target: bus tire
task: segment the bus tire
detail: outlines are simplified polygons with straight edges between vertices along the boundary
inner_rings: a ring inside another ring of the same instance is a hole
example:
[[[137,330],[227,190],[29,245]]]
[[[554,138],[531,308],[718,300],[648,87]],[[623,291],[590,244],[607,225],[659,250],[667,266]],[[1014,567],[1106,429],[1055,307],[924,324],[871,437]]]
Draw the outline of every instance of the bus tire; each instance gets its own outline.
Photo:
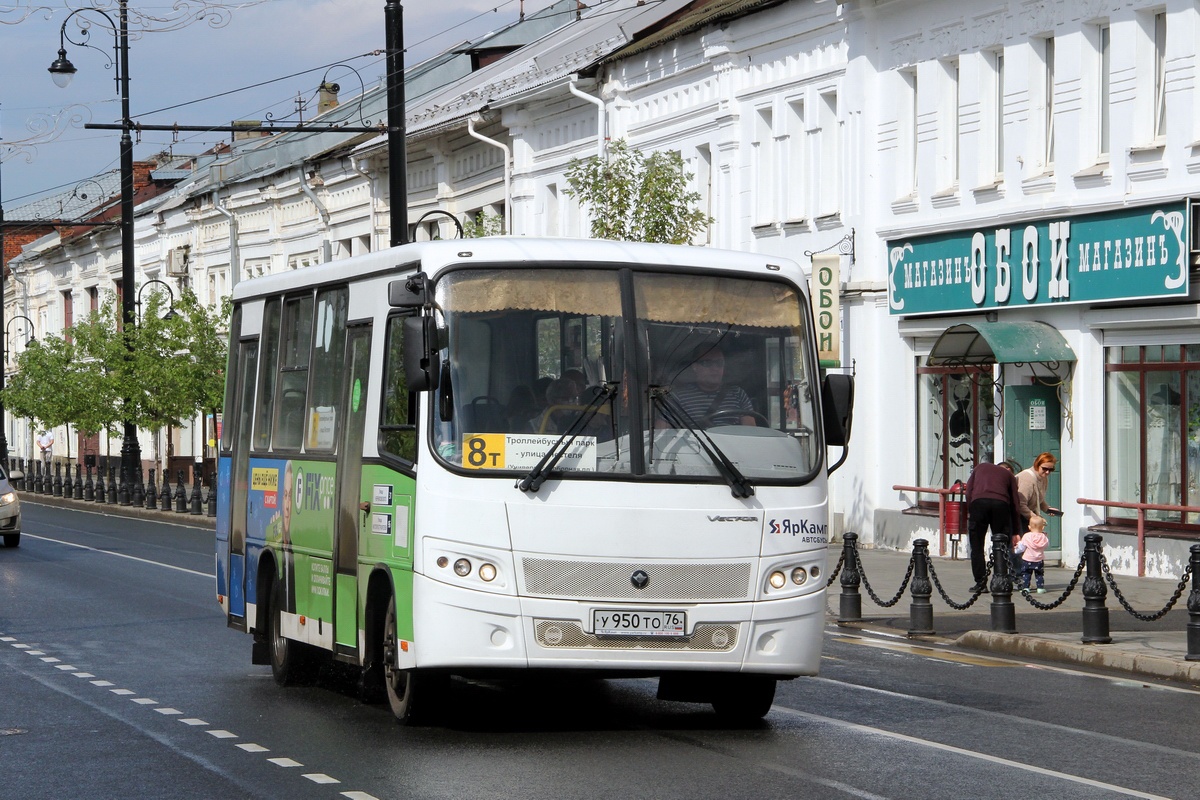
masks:
[[[270,622],[269,637],[270,663],[274,679],[280,686],[288,686],[297,683],[306,671],[312,658],[305,644],[286,638],[282,632],[282,615],[284,604],[282,593],[282,583],[276,580],[272,582],[268,611]]]
[[[714,687],[711,704],[718,716],[727,721],[737,724],[752,724],[766,716],[772,706],[776,689],[776,679],[770,676],[756,675],[730,675],[721,677]]]
[[[413,702],[416,690],[415,670],[404,670],[396,666],[399,645],[396,604],[394,595],[389,601],[384,626],[382,653],[385,690],[390,708],[399,723],[408,724],[415,721]]]
[[[14,534],[4,534],[3,538],[4,546],[6,547],[15,548],[19,546],[20,538],[20,533]]]

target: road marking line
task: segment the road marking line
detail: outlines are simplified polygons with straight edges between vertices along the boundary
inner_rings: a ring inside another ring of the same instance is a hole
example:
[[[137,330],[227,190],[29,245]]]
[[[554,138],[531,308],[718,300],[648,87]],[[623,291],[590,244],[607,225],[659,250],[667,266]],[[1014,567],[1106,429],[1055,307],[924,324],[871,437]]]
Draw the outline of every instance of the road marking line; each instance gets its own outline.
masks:
[[[56,666],[56,669],[67,671],[77,670],[78,668],[76,666],[67,664],[60,664]]]
[[[843,643],[901,652],[922,657],[959,663],[990,667],[1019,667],[1023,665],[1010,660],[1005,660],[979,655],[952,652],[915,644],[885,641],[877,641],[852,637],[834,637],[833,641]]]
[[[55,543],[103,554],[126,559],[142,563],[166,568],[210,579],[216,578],[213,573],[207,573],[180,567],[161,562],[106,550],[63,540],[56,539],[49,537],[25,534],[27,537]]]
[[[135,694],[134,691],[122,688],[109,690],[113,693],[117,695],[124,696]]]
[[[341,793],[341,796],[348,798],[348,800],[379,800],[376,797],[367,793],[359,791],[349,791]]]
[[[171,707],[161,707],[153,709],[158,713],[165,715],[181,715],[183,712]]]
[[[201,719],[197,718],[184,718],[177,721],[190,726],[208,726],[209,723]]]
[[[219,730],[208,730],[207,733],[219,739],[226,739],[237,738],[237,735],[226,730],[217,729]]]
[[[1051,770],[1012,760],[887,730],[779,706],[773,706],[773,710],[787,714],[871,735],[875,735],[920,746],[951,753],[1029,772],[1118,793],[1147,800],[1173,800],[1169,797],[1152,794],[1067,773]]]
[[[289,768],[300,767],[304,765],[288,757],[280,757],[268,759],[269,762],[281,767]]]
[[[59,658],[51,656],[45,656],[40,659],[46,663],[57,663],[61,661]]]
[[[242,743],[235,746],[245,751],[254,753],[269,752],[269,748],[267,748],[255,743]]]
[[[334,784],[341,783],[341,781],[325,774],[321,773],[309,773],[302,776],[303,777],[318,784]]]
[[[157,705],[158,701],[148,698],[134,698],[132,702],[142,705]]]
[[[31,646],[23,643],[15,643],[10,646],[19,649],[29,649]]]
[[[100,679],[90,681],[92,684],[98,687],[111,687],[116,685],[112,682]]]
[[[95,676],[94,674],[86,672],[77,672],[72,675],[78,678],[94,678]]]

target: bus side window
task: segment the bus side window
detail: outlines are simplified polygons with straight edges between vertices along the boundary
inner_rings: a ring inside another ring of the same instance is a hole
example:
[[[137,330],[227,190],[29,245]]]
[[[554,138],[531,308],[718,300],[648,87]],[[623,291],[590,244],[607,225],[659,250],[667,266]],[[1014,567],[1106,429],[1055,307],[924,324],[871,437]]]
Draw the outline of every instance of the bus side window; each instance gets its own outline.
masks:
[[[403,316],[393,316],[388,319],[385,358],[385,374],[382,387],[383,395],[381,406],[380,437],[379,445],[382,452],[388,453],[409,462],[415,462],[417,457],[416,405],[414,393],[409,391],[405,379],[403,351]]]
[[[312,293],[300,297],[290,298],[285,301],[282,328],[282,345],[279,369],[279,408],[276,415],[273,448],[298,449],[302,443],[311,351],[314,299]]]

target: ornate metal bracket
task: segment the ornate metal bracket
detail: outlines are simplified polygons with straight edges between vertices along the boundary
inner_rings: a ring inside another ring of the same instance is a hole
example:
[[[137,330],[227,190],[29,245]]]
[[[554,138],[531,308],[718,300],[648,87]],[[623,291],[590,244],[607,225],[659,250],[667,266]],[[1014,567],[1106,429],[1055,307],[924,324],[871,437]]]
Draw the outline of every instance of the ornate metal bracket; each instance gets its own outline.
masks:
[[[851,265],[855,263],[855,230],[851,228],[851,231],[843,236],[840,240],[829,246],[818,250],[808,250],[804,251],[804,256],[810,258],[814,255],[830,251],[836,248],[840,255],[849,255]]]

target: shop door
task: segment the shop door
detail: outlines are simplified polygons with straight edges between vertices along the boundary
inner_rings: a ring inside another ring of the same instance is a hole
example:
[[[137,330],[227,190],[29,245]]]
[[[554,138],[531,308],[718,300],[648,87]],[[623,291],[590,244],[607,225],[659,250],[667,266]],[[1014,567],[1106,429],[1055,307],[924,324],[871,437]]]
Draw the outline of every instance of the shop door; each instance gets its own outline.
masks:
[[[1040,453],[1048,452],[1060,459],[1061,409],[1056,387],[1038,385],[1024,386],[1006,386],[1004,390],[1005,399],[1004,412],[1005,457],[1018,463],[1021,469],[1028,469]],[[1050,544],[1048,550],[1061,551],[1061,522],[1059,517],[1048,517],[1046,531]],[[1050,475],[1046,501],[1053,507],[1061,508],[1061,473],[1057,471]]]
[[[342,406],[346,411],[338,448],[338,510],[335,551],[336,588],[335,593],[335,641],[339,653],[348,654],[358,651],[358,560],[360,531],[365,529],[369,515],[361,510],[361,490],[365,413],[367,401],[371,330],[370,325],[348,329],[344,367],[345,393]]]

